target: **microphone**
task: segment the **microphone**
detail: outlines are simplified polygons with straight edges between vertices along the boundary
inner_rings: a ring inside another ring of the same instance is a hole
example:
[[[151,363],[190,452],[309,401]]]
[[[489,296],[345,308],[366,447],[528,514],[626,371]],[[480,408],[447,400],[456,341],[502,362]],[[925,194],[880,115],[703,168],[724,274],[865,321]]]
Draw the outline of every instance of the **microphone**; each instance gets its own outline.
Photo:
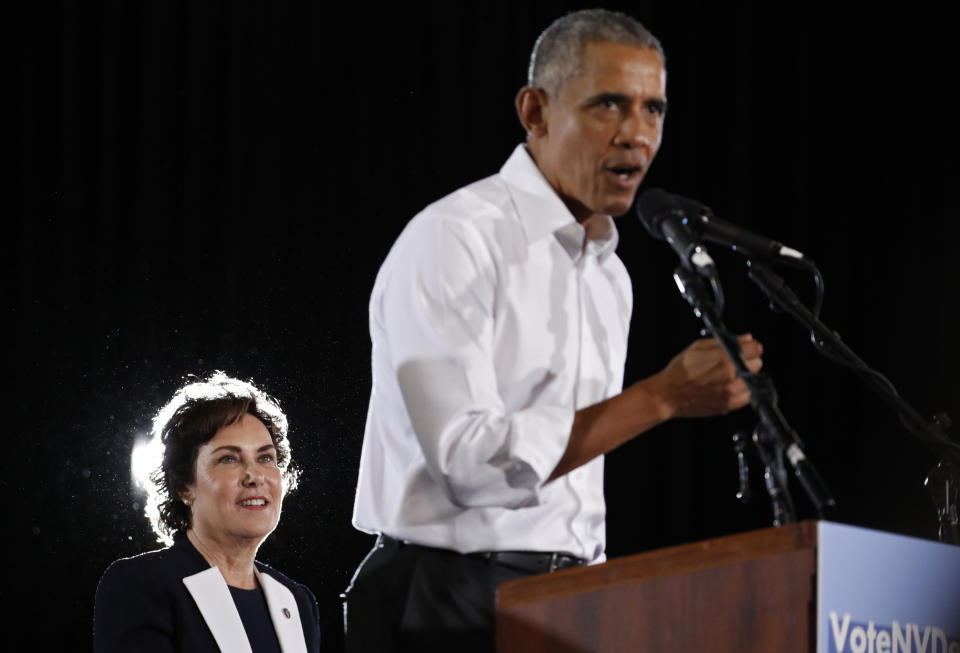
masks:
[[[767,259],[780,258],[805,259],[803,253],[779,242],[749,231],[729,222],[716,218],[708,207],[696,201],[673,194],[674,206],[679,207],[686,219],[685,223],[692,233],[704,239],[726,246],[747,256]],[[646,192],[654,192],[668,194],[658,189],[652,189]]]
[[[686,267],[692,267],[709,277],[716,277],[716,271],[714,262],[689,225],[687,213],[694,203],[659,189],[649,189],[640,195],[637,202],[636,212],[645,229],[656,239],[665,240],[672,247]]]

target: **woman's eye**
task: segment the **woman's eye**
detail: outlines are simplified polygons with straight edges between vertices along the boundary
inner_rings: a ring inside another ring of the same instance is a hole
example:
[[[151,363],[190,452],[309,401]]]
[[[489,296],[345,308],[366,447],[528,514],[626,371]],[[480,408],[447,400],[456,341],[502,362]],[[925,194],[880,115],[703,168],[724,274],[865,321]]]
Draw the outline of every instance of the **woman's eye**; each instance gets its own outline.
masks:
[[[224,455],[224,456],[219,457],[218,462],[223,463],[228,463],[235,462],[236,458],[235,456],[231,455]]]
[[[263,462],[274,462],[274,456],[271,454],[265,454],[260,457],[260,461]]]

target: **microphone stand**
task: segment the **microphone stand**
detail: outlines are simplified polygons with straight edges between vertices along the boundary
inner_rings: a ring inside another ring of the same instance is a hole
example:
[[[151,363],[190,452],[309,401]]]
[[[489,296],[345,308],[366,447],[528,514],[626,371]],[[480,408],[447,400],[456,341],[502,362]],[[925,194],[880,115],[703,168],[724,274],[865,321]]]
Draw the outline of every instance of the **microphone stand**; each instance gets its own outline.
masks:
[[[674,270],[674,278],[683,296],[707,329],[721,344],[737,371],[737,376],[744,380],[750,392],[750,403],[759,419],[753,438],[765,467],[765,480],[773,505],[775,526],[795,521],[795,512],[788,488],[783,458],[789,462],[795,475],[811,500],[820,517],[837,505],[820,477],[804,454],[800,440],[777,407],[777,395],[772,380],[764,374],[755,374],[749,370],[737,339],[726,327],[701,277],[684,264]]]
[[[754,260],[748,260],[748,276],[775,306],[794,318],[809,330],[818,351],[828,358],[857,372],[864,382],[894,410],[907,430],[927,445],[940,458],[925,480],[925,484],[938,508],[940,541],[960,544],[960,520],[957,507],[958,488],[960,484],[960,445],[950,440],[945,431],[950,425],[949,417],[943,413],[935,415],[932,423],[928,423],[913,407],[902,398],[889,380],[862,361],[841,339],[839,335],[820,322],[803,304],[782,278],[765,265]]]

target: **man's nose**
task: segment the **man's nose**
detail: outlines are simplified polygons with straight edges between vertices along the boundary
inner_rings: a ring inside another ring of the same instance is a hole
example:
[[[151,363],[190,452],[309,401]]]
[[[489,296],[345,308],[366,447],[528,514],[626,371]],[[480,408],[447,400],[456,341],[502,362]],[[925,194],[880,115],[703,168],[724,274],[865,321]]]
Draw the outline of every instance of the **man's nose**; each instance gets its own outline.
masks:
[[[630,113],[623,121],[618,132],[616,145],[629,149],[645,147],[650,150],[655,150],[659,143],[662,129],[662,124],[657,115],[649,112],[644,107]]]

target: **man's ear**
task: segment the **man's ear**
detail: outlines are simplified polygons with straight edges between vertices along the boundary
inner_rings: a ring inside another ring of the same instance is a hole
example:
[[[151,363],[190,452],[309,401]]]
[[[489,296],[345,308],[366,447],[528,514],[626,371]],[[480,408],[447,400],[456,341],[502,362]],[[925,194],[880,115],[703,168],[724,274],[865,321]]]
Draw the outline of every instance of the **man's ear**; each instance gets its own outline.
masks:
[[[547,127],[545,115],[549,98],[543,89],[525,85],[518,93],[515,99],[518,116],[529,137],[541,137],[547,134]]]

